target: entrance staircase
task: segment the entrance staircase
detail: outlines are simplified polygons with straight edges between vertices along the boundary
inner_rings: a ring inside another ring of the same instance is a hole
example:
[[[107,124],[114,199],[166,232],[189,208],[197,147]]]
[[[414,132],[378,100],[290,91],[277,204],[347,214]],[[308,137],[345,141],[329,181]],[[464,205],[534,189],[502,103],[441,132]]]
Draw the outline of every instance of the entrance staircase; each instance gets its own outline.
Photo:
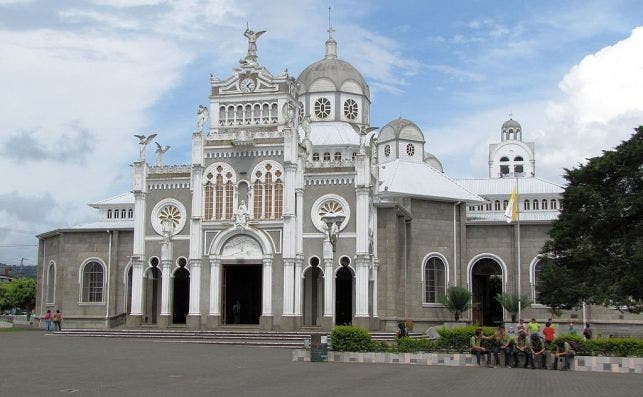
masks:
[[[320,329],[300,331],[265,331],[254,328],[239,328],[235,327],[215,330],[160,329],[78,329],[69,329],[53,332],[54,335],[87,337],[142,339],[150,339],[171,342],[209,344],[256,346],[296,349],[304,348],[306,339],[310,338],[311,333],[321,333]],[[377,332],[370,332],[374,340],[392,342],[395,337],[395,333]]]

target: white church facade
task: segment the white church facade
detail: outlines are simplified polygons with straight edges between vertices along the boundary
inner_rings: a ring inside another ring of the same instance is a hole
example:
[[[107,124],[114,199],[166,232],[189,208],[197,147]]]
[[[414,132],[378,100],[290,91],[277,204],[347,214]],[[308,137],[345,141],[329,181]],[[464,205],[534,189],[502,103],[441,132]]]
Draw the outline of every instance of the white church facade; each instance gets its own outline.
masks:
[[[163,165],[163,154],[170,148],[157,145],[155,165],[146,162],[146,151],[155,136],[140,136],[140,157],[134,164],[132,191],[91,204],[99,212],[97,222],[53,230],[39,235],[37,314],[53,309],[62,309],[67,327],[89,328],[140,327],[212,329],[242,324],[268,330],[330,329],[337,324],[356,324],[372,330],[393,330],[398,320],[412,319],[420,330],[453,319],[437,299],[452,284],[470,289],[475,306],[463,319],[484,324],[495,324],[509,318],[493,298],[498,292],[528,292],[535,302],[523,315],[542,320],[551,316],[547,308],[539,304],[535,284],[538,276],[540,253],[552,221],[557,218],[563,188],[536,177],[535,143],[523,141],[522,127],[513,119],[502,124],[500,142],[489,146],[488,179],[453,179],[447,176],[439,160],[427,151],[425,135],[415,123],[399,118],[378,129],[370,127],[370,90],[364,78],[352,65],[337,58],[337,43],[329,35],[324,58],[308,66],[296,79],[286,71],[275,76],[258,62],[256,41],[263,32],[246,31],[248,53],[228,78],[221,80],[211,74],[209,106],[199,106],[197,128],[192,134],[191,164]],[[639,325],[641,318],[602,308],[587,307],[583,310],[566,312],[564,317],[627,327]],[[505,222],[504,213],[512,190],[518,185],[521,229]]]

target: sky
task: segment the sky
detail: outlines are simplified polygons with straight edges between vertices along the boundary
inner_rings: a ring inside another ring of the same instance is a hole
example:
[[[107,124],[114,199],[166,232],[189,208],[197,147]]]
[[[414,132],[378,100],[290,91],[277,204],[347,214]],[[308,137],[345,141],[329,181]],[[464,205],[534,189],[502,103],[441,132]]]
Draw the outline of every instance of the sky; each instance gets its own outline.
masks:
[[[536,176],[564,185],[563,169],[574,167],[629,138],[643,118],[643,3],[636,1],[455,1],[334,1],[290,0],[276,1],[116,0],[58,1],[0,0],[0,263],[37,264],[36,233],[95,220],[97,213],[85,204],[131,190],[132,163],[137,157],[137,141],[132,134],[156,132],[159,144],[172,146],[165,158],[168,164],[188,164],[198,105],[208,103],[210,72],[221,79],[229,77],[248,47],[243,34],[247,22],[253,30],[268,30],[258,41],[259,62],[275,75],[286,69],[295,77],[308,65],[323,57],[330,4],[339,57],[349,62],[363,74],[371,89],[371,125],[379,127],[400,116],[412,120],[422,128],[427,141],[425,149],[440,159],[448,176],[486,178],[488,144],[499,141],[501,124],[511,116],[523,125],[523,140],[536,142]],[[147,159],[154,157],[150,146]]]

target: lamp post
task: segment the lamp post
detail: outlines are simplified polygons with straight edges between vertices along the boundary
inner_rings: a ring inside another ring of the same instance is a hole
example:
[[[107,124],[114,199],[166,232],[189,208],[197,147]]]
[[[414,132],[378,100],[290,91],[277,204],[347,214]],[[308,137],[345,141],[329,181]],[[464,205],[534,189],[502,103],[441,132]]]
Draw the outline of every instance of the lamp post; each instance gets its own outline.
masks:
[[[336,252],[336,243],[339,236],[340,231],[340,227],[342,223],[346,217],[343,213],[339,213],[330,212],[325,214],[321,217],[322,220],[325,224],[328,237],[331,244],[333,253]]]

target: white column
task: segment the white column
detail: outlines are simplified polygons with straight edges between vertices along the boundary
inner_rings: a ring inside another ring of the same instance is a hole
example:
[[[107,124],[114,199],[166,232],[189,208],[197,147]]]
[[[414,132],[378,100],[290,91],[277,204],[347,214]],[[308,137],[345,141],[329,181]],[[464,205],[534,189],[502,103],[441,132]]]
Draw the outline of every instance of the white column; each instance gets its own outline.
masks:
[[[333,284],[335,276],[333,270],[333,255],[332,246],[328,238],[326,238],[323,243],[323,252],[324,274],[324,317],[332,317],[334,311],[333,302],[334,304],[333,295]]]
[[[357,257],[356,264],[356,308],[355,317],[368,317],[368,293],[369,271],[369,262],[367,257],[361,255]]]
[[[379,258],[373,258],[373,283],[372,312],[373,310],[372,317],[378,317],[378,278],[379,262]]]
[[[294,283],[294,315],[298,316],[302,316],[302,284],[303,282],[302,277],[303,263],[304,259],[303,255],[297,255],[297,258],[295,260]]]
[[[170,304],[170,284],[172,268],[172,259],[161,260],[162,272],[161,299],[161,315],[171,315]]]
[[[200,315],[200,298],[201,276],[201,259],[190,259],[190,283],[189,306],[189,315]]]
[[[272,316],[272,256],[268,256],[263,258],[263,287],[262,285],[263,293],[263,300],[262,316]]]
[[[283,258],[283,273],[284,277],[283,282],[283,316],[290,316],[294,314],[293,306],[294,300],[294,271],[295,259],[291,258]]]
[[[219,258],[214,257],[210,257],[210,302],[209,315],[214,316],[220,316],[220,266],[221,262]]]
[[[130,315],[142,315],[142,307],[143,267],[143,262],[137,257],[132,259],[132,295],[131,310]]]

